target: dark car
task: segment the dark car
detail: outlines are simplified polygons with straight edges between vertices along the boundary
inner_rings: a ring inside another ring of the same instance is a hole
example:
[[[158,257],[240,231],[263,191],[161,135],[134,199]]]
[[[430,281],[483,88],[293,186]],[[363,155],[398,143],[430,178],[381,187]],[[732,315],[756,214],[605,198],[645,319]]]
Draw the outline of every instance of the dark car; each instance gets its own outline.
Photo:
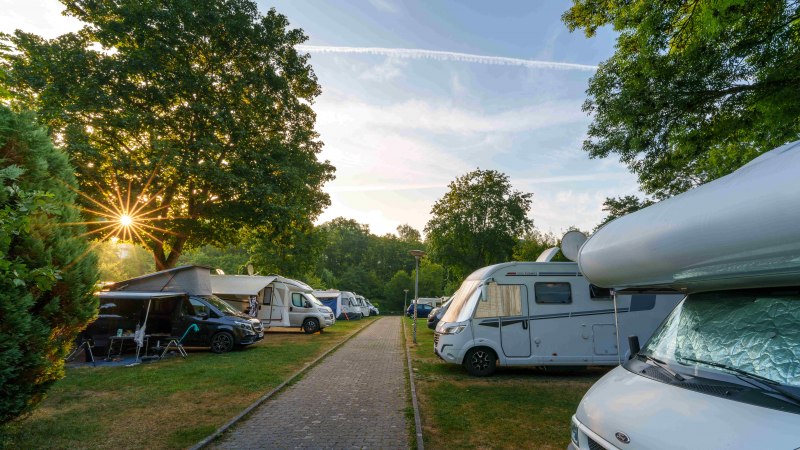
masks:
[[[429,314],[433,308],[430,304],[417,304],[417,318],[427,318]],[[414,316],[414,304],[412,303],[408,308],[406,312],[407,316],[412,317]]]
[[[145,325],[145,334],[153,339],[182,338],[181,343],[186,346],[199,346],[210,347],[213,352],[220,353],[228,352],[237,347],[254,343],[264,338],[263,330],[260,322],[236,310],[214,295],[191,295],[184,293],[169,292],[108,291],[98,293],[100,306],[98,318],[88,326],[82,335],[93,340],[96,347],[103,349],[108,347],[111,336],[130,335],[138,326]]]
[[[434,330],[436,326],[443,316],[447,310],[452,300],[449,300],[440,306],[435,308],[429,313],[427,323],[427,328]]]

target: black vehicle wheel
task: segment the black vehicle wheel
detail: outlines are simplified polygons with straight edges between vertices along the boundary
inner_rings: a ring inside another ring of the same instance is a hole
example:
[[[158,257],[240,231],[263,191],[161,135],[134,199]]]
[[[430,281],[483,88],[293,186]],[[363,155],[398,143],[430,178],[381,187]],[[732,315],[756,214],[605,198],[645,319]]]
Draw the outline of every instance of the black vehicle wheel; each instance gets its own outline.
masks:
[[[211,340],[211,348],[212,352],[217,353],[225,353],[233,350],[234,346],[234,338],[232,334],[226,331],[222,331],[214,335]]]
[[[495,371],[497,362],[497,357],[493,350],[483,347],[478,347],[469,350],[466,355],[463,363],[468,373],[473,376],[480,377],[484,377],[492,375]]]
[[[307,334],[312,334],[320,330],[319,322],[315,319],[306,319],[303,323],[302,330]]]

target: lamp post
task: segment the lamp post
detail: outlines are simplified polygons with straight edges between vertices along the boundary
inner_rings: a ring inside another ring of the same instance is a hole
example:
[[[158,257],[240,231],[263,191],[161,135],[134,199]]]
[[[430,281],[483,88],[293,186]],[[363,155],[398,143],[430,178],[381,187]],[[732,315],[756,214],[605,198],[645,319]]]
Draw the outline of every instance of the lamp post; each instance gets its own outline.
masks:
[[[406,307],[407,301],[407,294],[409,291],[409,289],[405,289],[403,290],[404,294],[404,305],[402,313],[402,315],[404,315],[406,314],[407,306]]]
[[[417,326],[417,312],[418,298],[419,270],[419,263],[421,257],[425,256],[425,252],[421,250],[412,250],[408,253],[415,257],[416,267],[415,292],[413,314],[413,343],[416,344],[417,342],[416,336]]]

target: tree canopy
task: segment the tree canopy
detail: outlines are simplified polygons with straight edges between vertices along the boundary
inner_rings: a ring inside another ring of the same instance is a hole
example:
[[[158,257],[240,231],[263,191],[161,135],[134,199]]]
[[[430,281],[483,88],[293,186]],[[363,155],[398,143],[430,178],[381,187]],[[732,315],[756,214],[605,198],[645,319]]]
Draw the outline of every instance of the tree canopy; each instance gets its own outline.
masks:
[[[316,158],[322,144],[314,130],[315,115],[310,105],[321,91],[307,55],[299,54],[294,47],[307,39],[300,29],[289,29],[288,19],[272,9],[262,16],[251,0],[164,0],[63,0],[69,14],[88,24],[82,30],[50,40],[20,31],[4,36],[5,48],[0,45],[0,80],[15,109],[32,108],[77,166],[83,207],[102,224],[93,227],[101,234],[119,234],[144,243],[153,251],[157,269],[173,266],[184,249],[210,243],[221,247],[235,240],[241,227],[268,224],[272,230],[282,230],[297,222],[313,220],[330,201],[320,187],[333,176],[333,166]]]
[[[0,423],[4,423],[28,411],[42,399],[49,386],[64,375],[63,360],[78,334],[97,313],[97,301],[92,293],[98,276],[96,260],[83,233],[85,229],[77,224],[82,220],[75,205],[75,179],[66,155],[54,148],[44,129],[36,125],[31,114],[18,115],[0,105]]]
[[[449,184],[449,191],[433,205],[431,212],[432,216],[425,229],[428,246],[433,260],[458,272],[456,277],[463,277],[479,267],[510,260],[517,240],[532,228],[533,222],[528,216],[531,206],[531,194],[513,190],[508,176],[497,171],[478,169],[457,178]]]
[[[584,107],[593,117],[583,148],[593,157],[606,157],[615,154],[638,176],[642,190],[660,200],[729,173],[761,153],[800,137],[800,2],[787,0],[689,0],[647,1],[573,0],[573,6],[561,17],[571,30],[581,29],[591,38],[599,27],[609,26],[619,33],[614,55],[602,64],[590,82]]]

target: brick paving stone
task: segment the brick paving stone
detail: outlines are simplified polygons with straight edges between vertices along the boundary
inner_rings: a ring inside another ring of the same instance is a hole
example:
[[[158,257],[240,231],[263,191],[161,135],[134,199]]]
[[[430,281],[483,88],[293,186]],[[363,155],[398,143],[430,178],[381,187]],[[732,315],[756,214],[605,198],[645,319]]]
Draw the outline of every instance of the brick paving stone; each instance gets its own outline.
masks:
[[[301,380],[260,406],[216,441],[209,447],[221,449],[408,449],[407,425],[404,411],[406,404],[404,353],[401,330],[401,321],[396,317],[384,317],[361,332],[305,374]]]

